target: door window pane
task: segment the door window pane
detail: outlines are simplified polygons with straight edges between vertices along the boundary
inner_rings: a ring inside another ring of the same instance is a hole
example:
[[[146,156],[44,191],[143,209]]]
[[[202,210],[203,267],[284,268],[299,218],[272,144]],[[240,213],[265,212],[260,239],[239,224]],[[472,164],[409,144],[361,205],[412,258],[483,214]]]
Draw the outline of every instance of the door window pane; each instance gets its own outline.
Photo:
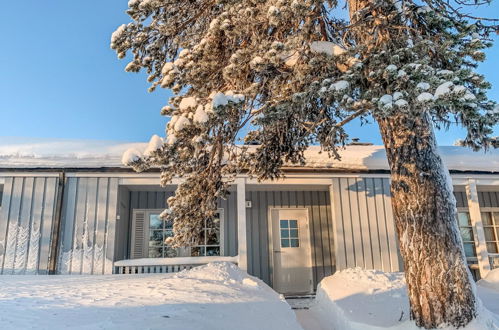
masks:
[[[299,243],[298,226],[297,220],[280,220],[280,232],[281,248],[295,247],[299,247]]]

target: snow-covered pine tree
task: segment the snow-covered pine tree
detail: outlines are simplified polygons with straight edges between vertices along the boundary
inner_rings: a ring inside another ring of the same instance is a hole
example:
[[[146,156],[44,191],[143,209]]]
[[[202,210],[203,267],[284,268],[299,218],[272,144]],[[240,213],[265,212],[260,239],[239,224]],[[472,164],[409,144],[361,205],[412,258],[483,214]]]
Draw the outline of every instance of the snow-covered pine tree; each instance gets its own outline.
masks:
[[[330,0],[130,0],[128,12],[133,21],[118,28],[112,36],[111,45],[121,59],[131,52],[134,57],[125,69],[132,72],[147,71],[151,91],[159,87],[172,89],[175,95],[161,113],[171,117],[164,142],[155,136],[145,152],[130,150],[124,156],[124,161],[139,171],[154,166],[161,168],[161,184],[168,184],[175,175],[183,179],[163,216],[174,221],[175,237],[169,242],[176,246],[194,244],[198,241],[202,222],[215,211],[217,198],[226,195],[229,182],[242,170],[261,179],[275,179],[282,175],[281,168],[286,162],[304,163],[303,151],[311,144],[318,143],[333,157],[338,158],[338,151],[349,138],[343,126],[357,117],[364,121],[372,116],[379,125],[392,173],[391,188],[394,214],[408,286],[412,317],[418,326],[432,328],[446,323],[461,328],[477,316],[477,303],[456,222],[456,207],[448,174],[438,154],[433,128],[458,123],[468,131],[462,145],[478,149],[498,146],[498,141],[491,137],[493,126],[499,121],[499,108],[485,96],[489,85],[475,70],[477,63],[484,60],[483,49],[491,45],[490,34],[496,29],[495,22],[467,15],[461,7],[469,4],[480,5],[489,2],[433,0],[348,0],[350,19],[341,19],[343,4]],[[237,135],[247,129],[246,141],[259,143],[255,149],[237,145]]]

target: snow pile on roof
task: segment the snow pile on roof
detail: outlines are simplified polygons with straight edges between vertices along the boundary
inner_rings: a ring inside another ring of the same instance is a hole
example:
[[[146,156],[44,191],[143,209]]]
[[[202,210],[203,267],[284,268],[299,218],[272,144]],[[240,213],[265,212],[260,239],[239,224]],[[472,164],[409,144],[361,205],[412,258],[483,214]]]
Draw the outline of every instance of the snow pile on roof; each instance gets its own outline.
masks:
[[[418,329],[413,322],[409,320],[409,305],[403,273],[386,273],[379,271],[355,268],[341,271],[323,279],[318,287],[316,300],[308,312],[310,319],[315,319],[325,329],[362,330],[378,330],[382,329],[413,330]],[[478,318],[470,323],[465,329],[472,330],[497,329],[499,325],[499,316],[490,311],[498,313],[499,303],[499,292],[483,287],[479,283],[478,292],[484,305],[488,310],[482,307]],[[494,283],[499,284],[496,277]],[[307,330],[307,325],[302,323]],[[441,328],[450,330],[452,328]]]
[[[5,330],[10,329],[86,329],[187,329],[219,330],[248,329],[297,330],[301,329],[289,305],[265,284],[261,281],[248,275],[231,263],[213,263],[175,274],[114,275],[96,276],[11,276],[5,275],[0,277],[0,328]]]
[[[85,140],[46,139],[0,137],[0,167],[6,168],[59,167],[69,167],[82,168],[89,167],[93,168],[104,167],[120,167],[123,154],[127,149],[145,150],[147,143],[131,143],[111,141]]]
[[[0,137],[0,168],[89,168],[112,167],[124,167],[121,160],[128,149],[136,150],[125,155],[127,160],[137,157],[143,152],[149,153],[153,150],[160,148],[163,142],[161,138],[154,135],[150,143],[133,143],[106,141],[21,138],[8,138]],[[340,151],[341,161],[330,158],[326,152],[322,152],[319,146],[311,146],[305,153],[307,167],[322,169],[353,170],[389,170],[386,154],[383,146],[348,146]],[[475,152],[463,147],[445,146],[440,148],[440,152],[449,170],[499,172],[499,150],[491,150],[486,153],[482,152]],[[299,167],[296,165],[289,165],[289,167]]]

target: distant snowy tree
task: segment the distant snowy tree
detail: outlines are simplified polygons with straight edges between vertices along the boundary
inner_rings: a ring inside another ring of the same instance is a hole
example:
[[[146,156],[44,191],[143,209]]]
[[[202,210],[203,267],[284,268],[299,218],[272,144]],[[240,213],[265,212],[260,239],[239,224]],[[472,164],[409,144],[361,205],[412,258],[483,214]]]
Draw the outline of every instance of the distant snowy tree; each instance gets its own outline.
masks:
[[[408,286],[412,315],[418,326],[430,328],[445,324],[463,327],[477,315],[477,303],[456,222],[456,207],[446,170],[438,154],[433,128],[458,123],[468,130],[462,144],[476,150],[499,145],[498,140],[491,137],[493,125],[499,121],[499,108],[485,96],[490,84],[473,69],[485,58],[483,50],[491,45],[490,34],[496,29],[494,20],[486,20],[465,14],[466,5],[482,5],[489,1],[456,0],[351,0],[347,2],[350,19],[345,21],[339,14],[343,4],[332,0],[130,0],[128,12],[133,22],[120,26],[112,36],[111,45],[121,59],[131,52],[134,57],[125,69],[132,72],[147,71],[152,91],[158,87],[171,89],[175,94],[161,112],[170,119],[164,144],[155,137],[145,153],[129,151],[123,161],[140,171],[152,166],[161,168],[161,184],[167,184],[176,176],[184,178],[163,217],[174,220],[175,237],[169,242],[176,246],[197,244],[205,217],[215,214],[217,197],[224,197],[234,176],[244,171],[260,179],[274,179],[283,175],[281,168],[286,163],[304,163],[303,151],[311,144],[318,143],[333,157],[340,158],[337,151],[349,140],[343,126],[357,117],[365,121],[371,115],[379,125],[391,170],[392,204]],[[250,129],[245,141],[259,146],[252,148],[237,145],[237,137],[243,128]]]

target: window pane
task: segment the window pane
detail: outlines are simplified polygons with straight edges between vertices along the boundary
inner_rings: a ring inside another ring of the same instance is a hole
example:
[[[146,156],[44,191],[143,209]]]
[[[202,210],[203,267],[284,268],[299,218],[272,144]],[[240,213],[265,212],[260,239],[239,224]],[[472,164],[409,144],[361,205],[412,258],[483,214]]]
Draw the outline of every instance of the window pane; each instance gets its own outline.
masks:
[[[288,220],[280,220],[280,228],[288,228]]]
[[[209,228],[214,228],[219,229],[220,227],[220,220],[219,215],[217,212],[214,219],[208,219],[206,222],[206,227]]]
[[[287,229],[281,229],[281,238],[289,238],[289,230]]]
[[[152,258],[161,258],[162,256],[162,248],[160,247],[158,248],[149,248],[149,257]]]
[[[485,237],[486,241],[494,241],[496,240],[494,232],[494,228],[492,227],[484,227]]]
[[[297,239],[291,239],[291,247],[299,247],[299,240]]]
[[[153,241],[149,241],[149,246],[150,248],[157,247],[161,247],[163,246],[163,242]]]
[[[459,226],[467,226],[471,225],[469,214],[468,212],[459,212],[458,214],[458,218]]]
[[[219,230],[213,229],[207,229],[207,245],[219,245],[220,243],[220,234]]]
[[[192,248],[191,249],[191,256],[204,256],[205,254],[205,248],[203,247],[194,247]]]
[[[206,250],[206,255],[209,256],[220,256],[220,247],[207,247]]]
[[[167,247],[164,248],[164,253],[165,253],[164,257],[170,258],[177,257],[178,255],[178,250],[167,246]]]
[[[290,238],[298,238],[298,229],[291,229],[290,232]]]
[[[290,246],[290,244],[289,239],[281,239],[281,246],[282,248],[286,248]]]
[[[494,212],[493,214],[493,218],[495,219],[493,219],[496,226],[499,226],[499,212]]]
[[[470,228],[460,228],[460,231],[463,241],[473,241],[473,236],[472,229]]]
[[[165,228],[168,229],[172,229],[173,227],[173,221],[165,221]]]
[[[487,243],[487,251],[490,253],[498,253],[497,246],[498,245],[494,242],[491,242]]]
[[[150,229],[162,229],[163,227],[163,221],[159,218],[159,214],[150,214],[149,219],[150,225]]]
[[[475,257],[476,255],[475,248],[473,243],[464,243],[464,248],[466,257]]]
[[[489,212],[482,212],[481,214],[483,225],[492,225],[492,214]]]
[[[290,222],[290,228],[298,228],[297,221],[298,220],[292,220],[288,221]]]
[[[154,231],[150,231],[149,239],[150,241],[159,242],[161,245],[164,239],[163,236],[163,231],[159,230],[152,230]]]

